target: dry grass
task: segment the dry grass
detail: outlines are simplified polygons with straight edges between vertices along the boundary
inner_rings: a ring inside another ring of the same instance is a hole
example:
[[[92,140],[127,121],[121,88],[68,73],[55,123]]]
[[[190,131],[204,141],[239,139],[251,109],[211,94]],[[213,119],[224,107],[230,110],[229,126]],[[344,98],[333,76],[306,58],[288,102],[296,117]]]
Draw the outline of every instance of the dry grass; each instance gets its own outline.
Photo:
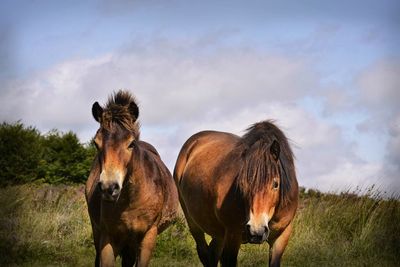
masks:
[[[95,256],[92,247],[92,241],[90,224],[87,213],[82,187],[40,185],[28,185],[9,187],[1,190],[0,199],[1,208],[0,213],[0,265],[19,265],[54,266],[59,264],[76,265],[91,265],[89,259]]]
[[[302,194],[301,207],[295,219],[295,230],[283,258],[283,266],[398,266],[400,259],[400,202],[397,198],[383,199],[371,190],[361,197],[346,192],[340,195],[314,193]],[[83,193],[83,186],[22,185],[0,189],[0,266],[93,266],[94,248],[92,242],[91,229]],[[150,266],[201,266],[196,253],[194,242],[188,231],[183,217],[179,217],[175,224],[158,237],[156,250]],[[239,266],[266,266],[268,261],[268,245],[243,245],[239,254]]]

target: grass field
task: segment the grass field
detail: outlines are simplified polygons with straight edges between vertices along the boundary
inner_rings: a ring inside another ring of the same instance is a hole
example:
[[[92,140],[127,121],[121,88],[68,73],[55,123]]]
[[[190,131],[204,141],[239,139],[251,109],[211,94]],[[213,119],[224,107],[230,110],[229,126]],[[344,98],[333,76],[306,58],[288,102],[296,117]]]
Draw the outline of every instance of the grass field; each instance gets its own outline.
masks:
[[[361,197],[351,193],[333,194],[322,194],[316,191],[302,192],[299,210],[295,220],[294,232],[284,255],[282,266],[400,266],[400,202],[398,197],[387,199],[381,199],[372,188]],[[31,184],[0,189],[0,266],[93,266],[94,250],[89,219],[84,198],[83,186],[57,186]],[[158,237],[156,250],[150,266],[201,266],[196,254],[194,242],[188,231],[183,217],[179,217],[174,225]],[[268,258],[268,245],[242,245],[239,255],[239,266],[267,266]]]

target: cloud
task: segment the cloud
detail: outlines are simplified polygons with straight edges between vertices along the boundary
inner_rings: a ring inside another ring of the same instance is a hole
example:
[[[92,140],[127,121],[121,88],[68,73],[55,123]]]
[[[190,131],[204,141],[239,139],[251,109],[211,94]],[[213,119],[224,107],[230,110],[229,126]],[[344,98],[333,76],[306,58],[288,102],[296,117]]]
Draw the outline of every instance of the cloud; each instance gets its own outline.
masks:
[[[358,89],[361,96],[358,105],[367,110],[370,116],[358,125],[359,132],[374,132],[385,136],[389,139],[386,144],[382,144],[385,148],[384,162],[380,171],[382,177],[388,181],[390,187],[396,191],[400,192],[400,181],[399,177],[400,169],[400,106],[398,102],[400,98],[400,60],[396,59],[385,59],[377,62],[360,74],[357,80]]]
[[[389,140],[386,146],[385,163],[384,170],[384,174],[390,181],[390,185],[394,187],[400,191],[400,181],[399,177],[400,169],[400,114],[398,114],[396,118],[392,121],[389,127]]]
[[[386,183],[382,183],[382,182],[377,175],[382,167],[379,163],[355,162],[346,160],[342,160],[342,162],[329,171],[318,177],[318,187],[320,190],[327,191],[339,192],[348,190],[352,191],[357,188],[361,188],[361,192],[365,192],[365,190],[373,186],[377,186],[382,192],[379,193],[385,193],[385,190],[393,191],[389,189]]]
[[[244,47],[231,47],[222,45],[216,40],[181,40],[173,41],[161,38],[152,40],[138,40],[115,52],[92,59],[73,59],[54,66],[48,70],[34,74],[26,79],[10,81],[2,86],[0,102],[0,119],[10,121],[21,119],[27,124],[36,126],[45,131],[53,128],[76,131],[82,140],[89,140],[98,127],[91,115],[90,109],[94,101],[104,102],[112,91],[121,88],[129,88],[137,97],[141,108],[142,138],[155,145],[171,170],[181,146],[189,136],[201,130],[210,129],[232,132],[241,136],[249,125],[265,119],[274,119],[292,141],[297,157],[298,176],[301,185],[328,190],[373,180],[377,171],[377,165],[362,160],[355,152],[355,142],[344,138],[343,129],[333,122],[315,114],[300,103],[306,97],[316,101],[321,98],[320,77],[311,66],[310,62],[303,58],[270,54],[265,51]]]
[[[104,61],[108,57],[104,57],[94,60],[83,60],[67,62],[57,65],[48,70],[36,74],[26,79],[9,81],[3,87],[1,91],[0,107],[1,117],[2,120],[11,121],[21,120],[26,123],[34,125],[45,131],[55,128],[63,130],[73,129],[78,131],[88,122],[86,114],[90,114],[90,110],[89,101],[93,95],[93,90],[86,90],[81,86],[84,78],[91,69]]]
[[[390,112],[396,112],[400,110],[398,103],[398,99],[400,99],[400,92],[399,88],[400,82],[400,60],[392,59],[387,59],[375,63],[364,71],[358,78],[358,85],[361,95],[362,104],[380,111],[384,109]]]
[[[352,116],[349,114],[359,114],[360,119],[354,126],[354,140],[358,140],[358,146],[363,146],[363,151],[369,151],[369,153],[378,153],[377,148],[382,150],[381,162],[370,162],[361,166],[346,164],[347,168],[354,167],[362,173],[365,170],[370,170],[373,176],[365,175],[365,184],[370,184],[375,183],[383,189],[392,192],[400,192],[400,181],[399,177],[400,165],[400,107],[397,102],[400,98],[400,79],[398,74],[400,73],[400,60],[396,58],[385,58],[374,62],[355,76],[353,82],[348,86],[354,90],[344,90],[333,86],[327,90],[324,96],[325,98],[324,115],[328,117],[340,114],[343,116]],[[363,142],[362,138],[363,136],[369,136]],[[339,170],[333,175],[340,176]],[[351,181],[358,181],[355,177]]]

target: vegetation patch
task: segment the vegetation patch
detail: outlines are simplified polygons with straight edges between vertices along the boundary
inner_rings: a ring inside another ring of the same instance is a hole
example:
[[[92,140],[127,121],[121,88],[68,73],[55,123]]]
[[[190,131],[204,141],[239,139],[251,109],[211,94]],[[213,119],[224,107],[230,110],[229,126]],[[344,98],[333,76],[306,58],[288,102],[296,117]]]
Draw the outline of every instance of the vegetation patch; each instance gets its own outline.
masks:
[[[387,199],[381,198],[373,189],[362,196],[353,193],[331,194],[323,194],[314,190],[306,193],[303,189],[300,200],[300,207],[295,219],[294,231],[286,251],[283,256],[282,266],[397,266],[400,261],[400,204],[398,197]],[[95,254],[90,223],[85,202],[83,185],[24,184],[26,185],[10,186],[0,189],[0,266],[93,266]],[[172,226],[158,236],[156,248],[150,266],[201,266],[196,253],[195,244],[189,232],[182,213]],[[268,245],[242,244],[239,256],[239,266],[266,266],[268,262]]]
[[[30,126],[28,127],[19,122],[13,123],[8,123],[4,122],[0,124],[0,187],[37,181],[55,184],[68,184],[85,182],[88,176],[96,151],[95,147],[91,142],[87,144],[81,144],[75,133],[71,132],[64,133],[54,130],[42,135],[36,128]]]

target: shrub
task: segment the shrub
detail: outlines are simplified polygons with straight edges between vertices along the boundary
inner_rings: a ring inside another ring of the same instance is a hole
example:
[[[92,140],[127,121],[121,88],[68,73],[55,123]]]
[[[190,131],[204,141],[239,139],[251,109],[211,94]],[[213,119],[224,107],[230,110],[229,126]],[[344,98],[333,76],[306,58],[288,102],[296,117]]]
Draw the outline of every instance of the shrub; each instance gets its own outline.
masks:
[[[80,143],[78,137],[72,132],[62,133],[56,130],[54,130],[45,135],[41,135],[37,129],[31,126],[27,127],[20,122],[10,124],[3,122],[0,126],[0,186],[3,187],[9,185],[26,183],[38,180],[49,183],[83,183],[87,178],[96,150],[91,143],[84,145]]]
[[[89,173],[92,160],[94,156],[94,152],[93,148],[89,146],[85,147],[79,141],[78,137],[74,133],[70,132],[63,134],[55,130],[46,135],[43,141],[44,153],[41,161],[40,162],[40,172],[39,176],[49,183],[81,183],[86,181]]]
[[[0,186],[4,186],[12,184],[19,184],[29,182],[37,178],[38,169],[38,165],[43,154],[43,148],[41,140],[42,139],[40,133],[34,127],[26,127],[20,122],[18,122],[11,124],[4,122],[0,126]]]

